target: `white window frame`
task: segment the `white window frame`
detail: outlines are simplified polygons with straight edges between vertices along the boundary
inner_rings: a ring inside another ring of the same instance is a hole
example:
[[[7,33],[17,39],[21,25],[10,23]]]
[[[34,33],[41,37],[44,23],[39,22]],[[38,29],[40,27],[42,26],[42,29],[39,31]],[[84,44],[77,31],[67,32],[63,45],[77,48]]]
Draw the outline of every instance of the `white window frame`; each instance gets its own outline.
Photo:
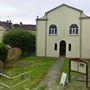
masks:
[[[72,24],[71,26],[70,24],[69,31],[69,35],[79,35],[79,31],[78,26],[77,24]],[[77,34],[77,30],[78,28],[78,32]],[[75,28],[75,26],[76,26],[76,27]]]

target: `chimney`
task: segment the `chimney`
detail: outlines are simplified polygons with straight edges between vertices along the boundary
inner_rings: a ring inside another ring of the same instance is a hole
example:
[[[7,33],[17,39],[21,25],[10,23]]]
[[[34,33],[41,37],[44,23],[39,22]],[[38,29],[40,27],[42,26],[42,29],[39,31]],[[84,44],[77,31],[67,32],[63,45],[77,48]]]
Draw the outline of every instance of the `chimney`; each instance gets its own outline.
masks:
[[[20,22],[20,26],[22,26],[22,22]]]

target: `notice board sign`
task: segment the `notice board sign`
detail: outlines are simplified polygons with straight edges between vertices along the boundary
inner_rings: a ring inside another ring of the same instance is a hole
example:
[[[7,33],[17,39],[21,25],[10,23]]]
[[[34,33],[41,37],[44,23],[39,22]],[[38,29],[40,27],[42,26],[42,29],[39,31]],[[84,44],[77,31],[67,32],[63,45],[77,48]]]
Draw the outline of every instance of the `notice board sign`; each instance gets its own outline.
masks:
[[[87,70],[86,65],[88,63],[81,62],[79,62],[78,71],[78,72],[86,74],[86,68]]]
[[[71,61],[71,70],[76,71],[78,71],[78,63],[75,61]]]
[[[88,88],[88,62],[84,60],[77,58],[72,58],[74,59],[70,59],[69,62],[69,78],[68,78],[70,82],[70,77],[71,71],[83,74],[84,75],[86,75],[86,85]]]
[[[63,72],[61,78],[60,85],[63,85],[64,86],[67,81],[67,74]]]
[[[76,61],[72,60],[71,61],[71,70],[74,71],[75,71],[86,74],[86,65],[87,63],[83,61],[78,61],[74,60]]]

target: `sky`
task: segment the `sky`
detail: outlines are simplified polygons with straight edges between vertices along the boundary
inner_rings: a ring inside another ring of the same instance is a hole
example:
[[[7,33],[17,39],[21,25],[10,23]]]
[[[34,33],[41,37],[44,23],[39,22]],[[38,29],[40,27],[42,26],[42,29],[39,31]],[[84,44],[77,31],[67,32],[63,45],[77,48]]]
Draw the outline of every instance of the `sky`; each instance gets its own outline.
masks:
[[[14,23],[18,23],[22,22],[24,24],[36,24],[36,21],[35,20],[37,16],[42,17],[45,13],[46,12],[64,3],[65,4],[69,5],[76,8],[83,10],[86,15],[90,15],[90,0],[0,0],[0,21],[2,21],[11,20],[13,24]]]

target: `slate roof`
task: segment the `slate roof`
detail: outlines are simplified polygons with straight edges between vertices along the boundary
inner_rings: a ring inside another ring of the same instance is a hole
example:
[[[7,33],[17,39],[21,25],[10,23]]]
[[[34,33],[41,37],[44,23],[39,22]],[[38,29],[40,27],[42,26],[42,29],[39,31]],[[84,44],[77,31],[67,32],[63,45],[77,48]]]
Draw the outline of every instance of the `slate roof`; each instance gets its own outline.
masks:
[[[11,30],[12,28],[12,23],[8,21],[4,22],[6,21],[0,21],[0,26],[1,26],[7,30]]]
[[[26,30],[34,30],[35,32],[36,28],[36,25],[30,24],[19,24],[21,25],[17,24],[14,24],[13,27],[16,28],[20,28]]]
[[[26,24],[24,24],[20,26],[22,28],[28,30],[36,30],[36,25]]]

